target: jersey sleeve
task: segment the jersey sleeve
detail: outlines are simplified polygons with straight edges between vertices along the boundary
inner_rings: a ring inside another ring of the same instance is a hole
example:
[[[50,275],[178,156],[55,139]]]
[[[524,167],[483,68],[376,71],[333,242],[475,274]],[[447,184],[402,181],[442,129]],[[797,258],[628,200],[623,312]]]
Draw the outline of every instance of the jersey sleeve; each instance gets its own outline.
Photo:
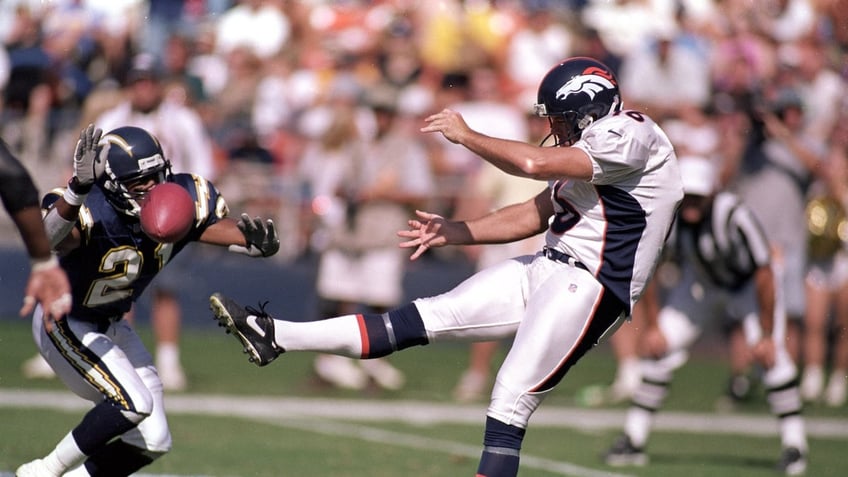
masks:
[[[182,173],[174,175],[172,180],[186,189],[194,201],[196,218],[195,223],[185,240],[190,241],[196,241],[208,227],[226,217],[229,211],[226,201],[214,185],[202,176]]]
[[[651,131],[646,127],[654,123],[640,114],[629,115],[625,112],[620,114],[605,118],[583,132],[583,137],[573,146],[584,150],[589,156],[594,168],[592,183],[602,185],[619,183],[622,179],[631,175],[635,172],[641,172],[646,165],[651,153]]]

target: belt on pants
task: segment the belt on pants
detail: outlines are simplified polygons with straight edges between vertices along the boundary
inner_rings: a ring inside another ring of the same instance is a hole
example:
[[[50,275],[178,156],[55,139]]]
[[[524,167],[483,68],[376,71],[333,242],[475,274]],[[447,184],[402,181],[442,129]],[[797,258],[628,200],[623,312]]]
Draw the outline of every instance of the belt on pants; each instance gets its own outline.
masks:
[[[581,262],[575,259],[575,258],[568,254],[552,248],[544,246],[542,252],[546,258],[552,260],[567,264],[574,267],[580,268],[586,271],[589,271],[587,267]]]

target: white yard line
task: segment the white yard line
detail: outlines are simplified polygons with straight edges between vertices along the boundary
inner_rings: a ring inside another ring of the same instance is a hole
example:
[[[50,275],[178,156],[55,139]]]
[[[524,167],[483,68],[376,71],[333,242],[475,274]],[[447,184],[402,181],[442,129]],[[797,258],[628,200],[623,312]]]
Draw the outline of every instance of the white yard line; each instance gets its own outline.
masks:
[[[417,425],[436,425],[442,423],[481,424],[485,417],[485,407],[481,405],[465,405],[416,401],[398,401],[250,396],[179,394],[165,397],[169,414],[240,417],[292,429],[357,439],[370,442],[438,452],[475,459],[479,457],[480,448],[462,443],[375,428],[356,422],[401,422]],[[753,436],[776,435],[776,423],[774,417],[762,415],[719,414],[667,412],[657,415],[655,429],[679,432],[749,435]],[[624,420],[624,410],[544,407],[534,414],[533,426],[590,430],[620,429]],[[53,409],[67,411],[88,409],[91,404],[65,391],[41,391],[0,389],[0,407],[17,408]],[[522,467],[546,471],[555,474],[577,477],[629,477],[625,475],[591,469],[564,462],[523,454]],[[848,438],[848,419],[826,418],[806,419],[806,426],[809,436],[831,438]],[[0,472],[0,477],[13,477],[11,473]],[[163,476],[156,477],[205,477],[201,476]],[[155,477],[138,473],[137,477]]]
[[[380,422],[403,422],[419,425],[434,425],[442,423],[481,424],[485,416],[485,406],[405,400],[401,401],[253,396],[178,394],[165,396],[169,414],[203,414],[252,418],[270,418],[293,419],[317,418]],[[777,432],[775,418],[766,415],[672,412],[658,413],[654,429],[677,432],[749,435],[754,436],[773,435]],[[597,430],[620,429],[624,419],[624,410],[543,406],[534,414],[532,427],[573,428],[583,430]],[[0,388],[0,407],[27,408],[45,408],[63,410],[80,410],[89,408],[91,404],[66,391],[37,391]],[[806,418],[806,428],[809,436],[824,438],[848,438],[848,419],[831,417],[823,418]]]

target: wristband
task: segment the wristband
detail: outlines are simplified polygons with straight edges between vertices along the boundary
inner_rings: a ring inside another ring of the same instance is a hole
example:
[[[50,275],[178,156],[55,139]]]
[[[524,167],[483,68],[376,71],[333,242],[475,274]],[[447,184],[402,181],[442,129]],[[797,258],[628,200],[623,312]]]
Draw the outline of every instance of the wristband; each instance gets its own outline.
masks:
[[[231,252],[243,254],[253,258],[259,257],[263,257],[264,255],[261,250],[254,245],[251,244],[247,246],[236,245],[234,244],[228,247],[228,250]]]
[[[73,176],[68,184],[69,188],[71,189],[76,193],[80,195],[84,195],[89,193],[95,182],[91,182],[85,185],[80,184],[78,176]]]
[[[79,207],[84,203],[87,193],[79,193],[74,191],[70,185],[65,190],[63,194],[63,198],[67,204],[72,206]]]
[[[53,268],[59,266],[59,262],[56,256],[51,254],[49,258],[43,259],[31,259],[31,272],[39,272]]]

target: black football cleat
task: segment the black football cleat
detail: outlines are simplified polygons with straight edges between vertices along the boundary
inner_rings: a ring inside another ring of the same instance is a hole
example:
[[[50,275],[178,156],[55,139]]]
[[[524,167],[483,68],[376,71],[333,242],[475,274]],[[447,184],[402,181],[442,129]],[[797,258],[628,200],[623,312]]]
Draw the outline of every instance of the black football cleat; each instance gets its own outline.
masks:
[[[777,470],[783,472],[785,475],[792,476],[804,475],[806,471],[807,461],[805,456],[797,447],[788,447],[782,450],[781,457],[777,465]]]
[[[617,467],[626,466],[645,466],[648,462],[648,456],[644,453],[643,449],[634,446],[629,436],[622,434],[616,440],[604,456],[604,462],[608,465]]]
[[[251,307],[242,307],[234,301],[216,292],[210,298],[210,307],[214,314],[219,326],[225,327],[228,333],[232,333],[243,345],[245,353],[249,355],[249,361],[259,366],[264,366],[276,359],[278,355],[285,351],[277,345],[274,339],[274,321],[264,310],[265,304],[261,304],[258,310]]]

